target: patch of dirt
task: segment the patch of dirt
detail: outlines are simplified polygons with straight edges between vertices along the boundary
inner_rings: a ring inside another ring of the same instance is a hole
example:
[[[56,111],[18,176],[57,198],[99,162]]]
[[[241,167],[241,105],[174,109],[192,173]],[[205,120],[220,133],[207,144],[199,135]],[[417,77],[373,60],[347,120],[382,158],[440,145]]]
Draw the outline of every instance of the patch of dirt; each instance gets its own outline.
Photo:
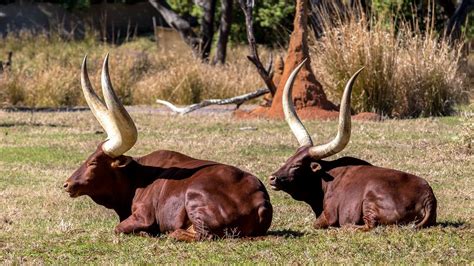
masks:
[[[365,121],[378,121],[376,122],[382,121],[382,117],[379,115],[375,113],[369,112],[362,112],[352,116],[353,121],[354,120]]]

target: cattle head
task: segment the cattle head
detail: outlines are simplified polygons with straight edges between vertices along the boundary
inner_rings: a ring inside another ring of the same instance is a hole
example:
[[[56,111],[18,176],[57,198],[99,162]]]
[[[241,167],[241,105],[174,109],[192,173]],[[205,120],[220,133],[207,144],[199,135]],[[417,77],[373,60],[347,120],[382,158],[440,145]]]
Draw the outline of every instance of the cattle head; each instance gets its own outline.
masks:
[[[108,55],[106,55],[103,65],[101,79],[102,89],[104,101],[99,98],[93,89],[88,76],[86,62],[87,57],[85,57],[82,65],[81,82],[83,93],[87,103],[96,118],[104,129],[107,134],[107,139],[99,145],[96,151],[68,178],[64,184],[65,191],[69,193],[71,197],[75,197],[83,195],[88,195],[94,198],[104,197],[117,192],[125,185],[121,180],[121,169],[133,161],[131,157],[122,155],[133,147],[137,139],[137,130],[133,121],[123,106],[118,99],[112,87],[108,70]]]
[[[282,98],[283,109],[286,120],[297,139],[300,146],[295,154],[288,159],[282,167],[269,177],[269,183],[273,190],[282,190],[288,193],[294,198],[298,200],[304,200],[314,187],[312,185],[318,181],[314,179],[315,173],[319,173],[324,177],[324,171],[321,171],[323,163],[321,159],[331,156],[343,150],[349,141],[351,129],[351,122],[350,99],[353,84],[356,78],[363,68],[357,71],[350,79],[345,87],[341,101],[340,108],[338,132],[335,138],[331,141],[325,144],[315,146],[308,132],[298,117],[291,99],[292,87],[295,77],[301,68],[305,63],[306,60],[295,68],[289,77],[284,88]]]

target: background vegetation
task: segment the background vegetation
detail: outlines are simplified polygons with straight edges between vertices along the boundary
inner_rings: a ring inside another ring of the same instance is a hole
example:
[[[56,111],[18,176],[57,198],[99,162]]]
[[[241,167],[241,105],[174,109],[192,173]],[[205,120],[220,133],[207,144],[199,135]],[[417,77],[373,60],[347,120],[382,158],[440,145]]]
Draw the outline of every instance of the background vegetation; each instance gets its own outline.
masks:
[[[326,92],[334,102],[338,102],[345,82],[355,70],[363,66],[367,67],[358,80],[354,94],[353,108],[358,112],[375,112],[385,116],[405,118],[410,117],[448,115],[453,113],[457,104],[466,104],[472,91],[473,61],[464,45],[473,26],[472,20],[468,20],[462,41],[453,43],[444,38],[443,31],[446,18],[441,7],[432,4],[415,6],[409,1],[378,1],[372,1],[372,9],[366,12],[355,9],[338,9],[340,13],[328,13],[324,10],[312,10],[322,25],[323,36],[313,40],[312,50],[314,69]],[[211,65],[194,57],[190,49],[177,38],[173,47],[163,47],[147,38],[141,38],[126,42],[119,46],[103,43],[94,30],[88,29],[84,40],[62,40],[60,32],[49,32],[34,36],[26,32],[12,33],[0,40],[0,56],[13,51],[13,66],[0,75],[0,107],[13,106],[54,107],[83,105],[79,84],[79,68],[82,57],[89,53],[91,77],[97,85],[100,63],[105,53],[111,52],[112,80],[123,102],[128,105],[153,104],[158,97],[179,104],[191,104],[210,98],[225,98],[253,91],[264,86],[253,67],[246,59],[245,26],[243,15],[235,0],[230,50],[225,64]],[[266,59],[269,53],[284,55],[284,45],[291,28],[291,21],[294,10],[293,1],[274,0],[270,1],[258,1],[255,10],[255,32],[258,40],[273,46],[261,49],[261,57]],[[183,16],[200,16],[200,9],[189,0],[170,0],[171,7]],[[87,1],[63,2],[72,9],[90,8],[91,2]]]
[[[375,112],[392,117],[410,117],[447,115],[452,114],[455,104],[468,102],[468,90],[472,89],[466,78],[467,73],[459,67],[464,63],[463,44],[459,43],[452,44],[437,33],[429,18],[425,18],[424,30],[421,30],[419,21],[416,17],[412,22],[397,22],[395,17],[386,15],[367,18],[364,12],[356,11],[346,14],[339,14],[338,20],[333,19],[333,15],[320,11],[323,23],[324,36],[313,45],[315,68],[317,75],[326,88],[336,88],[327,92],[337,99],[341,97],[346,81],[360,66],[366,66],[362,76],[355,85],[353,107],[358,112]]]
[[[124,104],[153,104],[157,98],[167,99],[182,104],[195,102],[210,98],[229,97],[256,89],[261,84],[258,75],[245,57],[245,48],[232,48],[228,65],[212,66],[205,64],[194,58],[187,47],[178,45],[173,49],[162,49],[149,39],[144,38],[118,46],[111,45],[97,41],[93,36],[84,41],[65,41],[58,37],[45,35],[36,36],[25,33],[18,36],[9,35],[0,45],[0,54],[10,50],[14,53],[13,69],[0,77],[0,104],[4,106],[16,105],[21,106],[50,107],[84,105],[79,79],[82,59],[85,54],[89,55],[89,73],[94,85],[100,89],[100,74],[103,58],[108,51],[111,55],[111,74],[114,87]]]
[[[0,55],[12,50],[14,55],[12,68],[0,75],[0,107],[16,106],[53,107],[84,105],[79,82],[81,60],[85,54],[89,54],[89,72],[94,85],[99,88],[100,67],[104,56],[108,51],[111,55],[111,72],[113,84],[123,102],[128,105],[153,104],[158,97],[179,104],[189,104],[212,98],[225,98],[253,91],[264,86],[253,66],[246,60],[247,50],[242,46],[231,47],[227,64],[214,66],[204,63],[193,57],[190,50],[184,45],[176,46],[172,49],[162,49],[149,39],[142,38],[117,46],[99,42],[93,36],[83,41],[66,41],[53,35],[34,36],[27,33],[22,33],[16,36],[10,35],[0,43]],[[374,21],[369,32],[366,21],[350,20],[330,31],[319,41],[314,42],[312,54],[313,66],[319,81],[323,83],[326,92],[334,102],[338,102],[345,82],[355,70],[362,66],[367,66],[356,84],[352,106],[357,111],[371,111],[393,117],[410,117],[452,114],[457,104],[468,102],[468,95],[472,90],[472,65],[468,66],[462,57],[459,46],[450,46],[447,42],[427,34],[413,34],[407,27],[396,31]],[[284,54],[282,50],[261,50],[262,58],[267,58],[270,52]]]

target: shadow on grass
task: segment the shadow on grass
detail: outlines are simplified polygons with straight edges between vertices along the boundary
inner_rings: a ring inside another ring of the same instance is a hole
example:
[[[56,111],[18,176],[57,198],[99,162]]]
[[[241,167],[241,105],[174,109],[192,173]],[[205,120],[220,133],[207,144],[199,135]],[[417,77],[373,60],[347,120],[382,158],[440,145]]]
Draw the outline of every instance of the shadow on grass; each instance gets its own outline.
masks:
[[[0,123],[0,128],[7,128],[19,126],[23,126],[42,127],[54,127],[52,128],[59,127],[70,127],[68,126],[59,124],[45,123],[47,124],[41,123],[33,123],[23,122],[20,122],[16,123]]]
[[[274,236],[288,238],[294,238],[301,237],[305,234],[304,233],[297,231],[290,230],[286,229],[282,230],[272,230],[267,232],[267,236]]]
[[[469,223],[467,223],[463,221],[441,221],[443,222],[439,222],[434,226],[445,228],[464,228],[469,227]]]

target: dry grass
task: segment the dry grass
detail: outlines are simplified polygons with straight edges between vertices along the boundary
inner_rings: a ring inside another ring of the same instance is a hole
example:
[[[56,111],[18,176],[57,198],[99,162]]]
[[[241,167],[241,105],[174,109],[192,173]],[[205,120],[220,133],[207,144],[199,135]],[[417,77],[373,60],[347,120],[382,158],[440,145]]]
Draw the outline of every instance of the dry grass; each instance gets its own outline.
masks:
[[[0,259],[3,263],[56,264],[149,264],[169,263],[174,264],[203,263],[224,264],[237,263],[301,264],[318,263],[388,263],[393,264],[472,263],[474,237],[473,224],[474,166],[472,114],[473,105],[464,111],[463,116],[438,118],[386,121],[382,123],[366,122],[354,122],[351,142],[339,156],[348,155],[365,159],[376,165],[399,169],[425,177],[432,186],[439,202],[438,226],[417,231],[409,227],[381,227],[369,232],[357,232],[347,229],[312,230],[314,215],[306,204],[295,201],[283,192],[269,191],[274,208],[274,219],[268,236],[257,240],[240,240],[224,239],[219,241],[196,243],[177,243],[165,237],[149,238],[134,236],[114,236],[113,229],[118,220],[113,212],[95,204],[87,196],[72,200],[61,188],[62,183],[106,136],[95,132],[102,130],[90,112],[62,113],[0,113]],[[157,149],[172,149],[199,158],[215,160],[240,167],[256,174],[267,184],[266,177],[281,165],[296,149],[297,143],[284,122],[260,120],[235,121],[227,115],[191,115],[187,117],[170,116],[148,108],[130,111],[139,129],[139,139],[136,145],[128,154],[134,156],[144,155]],[[328,140],[336,130],[336,122],[313,121],[305,123],[318,142]],[[257,130],[241,130],[249,127]]]
[[[421,32],[418,28],[416,21],[411,23],[396,22],[392,19],[385,17],[378,19],[374,17],[367,19],[364,13],[355,10],[347,15],[340,15],[339,19],[335,19],[333,15],[321,12],[324,22],[325,36],[321,41],[315,42],[313,56],[314,65],[317,73],[328,92],[335,99],[339,99],[346,81],[359,67],[366,66],[357,82],[353,94],[353,108],[357,111],[371,111],[392,117],[411,117],[448,115],[453,113],[455,104],[466,103],[467,91],[471,89],[466,81],[466,77],[459,69],[461,57],[461,44],[450,45],[446,40],[440,38],[433,29],[428,26],[426,32]],[[431,25],[428,18],[427,25]]]
[[[157,97],[181,104],[194,103],[206,98],[230,97],[255,90],[262,85],[254,68],[245,57],[247,51],[244,47],[230,48],[228,65],[212,67],[192,57],[191,50],[184,47],[166,50],[158,48],[155,43],[147,39],[138,39],[120,46],[112,46],[95,41],[92,36],[84,41],[65,41],[58,37],[44,35],[36,36],[26,33],[21,33],[17,36],[11,35],[0,41],[0,55],[4,55],[9,51],[13,51],[13,69],[0,76],[0,106],[8,106],[12,105],[42,107],[72,106],[84,104],[80,91],[79,73],[82,59],[85,54],[89,54],[89,72],[94,84],[98,87],[101,63],[107,51],[111,56],[110,64],[111,76],[114,86],[124,104],[153,104]]]
[[[263,85],[253,65],[246,59],[247,49],[242,46],[230,48],[227,65],[221,66],[209,66],[192,57],[190,49],[177,45],[164,50],[148,39],[138,39],[120,46],[115,46],[99,43],[92,35],[81,41],[66,41],[54,35],[34,36],[26,32],[3,38],[0,43],[0,56],[13,50],[13,69],[0,75],[0,107],[15,105],[20,106],[49,107],[84,105],[84,101],[80,93],[79,73],[82,59],[85,54],[89,55],[89,70],[92,81],[98,89],[101,61],[108,51],[111,55],[111,75],[114,86],[122,101],[127,105],[153,104],[158,97],[179,104],[188,104],[211,98],[225,98],[253,91]],[[353,96],[353,108],[357,111],[371,111],[394,117],[412,117],[436,115],[447,115],[453,112],[453,107],[464,100],[470,84],[465,81],[466,75],[461,73],[458,68],[460,59],[459,46],[451,48],[431,32],[424,34],[403,25],[395,31],[395,24],[383,23],[376,20],[367,21],[360,13],[361,20],[352,15],[337,25],[326,24],[326,37],[314,45],[312,57],[316,72],[326,91],[336,103],[339,99],[345,82],[354,71],[364,65],[366,69],[357,81]],[[268,51],[261,48],[262,58],[267,58]]]

